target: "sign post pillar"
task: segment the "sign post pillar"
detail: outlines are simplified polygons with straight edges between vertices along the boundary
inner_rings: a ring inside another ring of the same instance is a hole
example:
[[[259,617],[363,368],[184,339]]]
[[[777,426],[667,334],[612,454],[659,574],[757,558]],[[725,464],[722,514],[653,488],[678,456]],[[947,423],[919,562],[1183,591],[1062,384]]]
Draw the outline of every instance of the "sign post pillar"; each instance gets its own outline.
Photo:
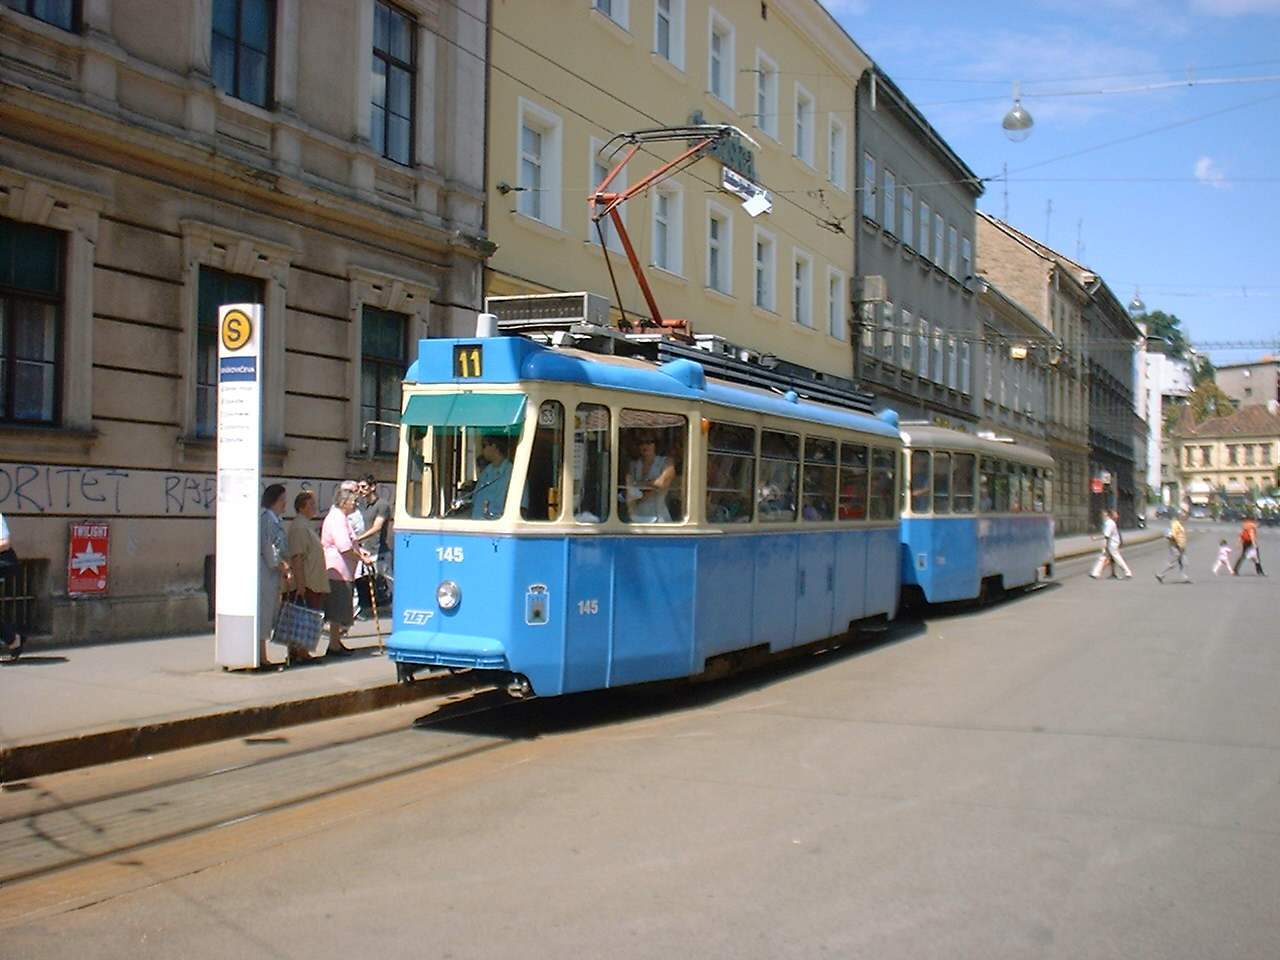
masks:
[[[219,311],[217,398],[217,453],[215,663],[228,669],[252,669],[260,666],[262,650],[259,641],[259,510],[261,459],[261,370],[260,357],[262,306],[254,304],[223,305]]]

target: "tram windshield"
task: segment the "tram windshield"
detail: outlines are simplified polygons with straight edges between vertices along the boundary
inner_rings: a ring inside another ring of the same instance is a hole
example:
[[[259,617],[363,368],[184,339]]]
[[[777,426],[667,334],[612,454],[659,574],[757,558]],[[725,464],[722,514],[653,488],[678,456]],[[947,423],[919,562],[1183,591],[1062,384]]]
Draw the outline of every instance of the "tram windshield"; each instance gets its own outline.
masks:
[[[513,458],[521,436],[525,403],[524,395],[413,396],[405,411],[407,472],[405,493],[406,509],[411,516],[437,519],[495,521],[503,515],[508,500]],[[428,401],[415,408],[413,401]]]

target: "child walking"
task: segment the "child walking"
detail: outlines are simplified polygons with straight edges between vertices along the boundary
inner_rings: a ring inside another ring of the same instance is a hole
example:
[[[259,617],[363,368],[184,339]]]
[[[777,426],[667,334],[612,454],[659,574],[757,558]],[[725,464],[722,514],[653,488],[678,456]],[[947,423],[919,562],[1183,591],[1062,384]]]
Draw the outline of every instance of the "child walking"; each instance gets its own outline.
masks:
[[[1228,574],[1233,573],[1231,558],[1232,554],[1232,548],[1226,539],[1221,540],[1215,564],[1213,568],[1213,575],[1217,576],[1220,570],[1225,569]]]

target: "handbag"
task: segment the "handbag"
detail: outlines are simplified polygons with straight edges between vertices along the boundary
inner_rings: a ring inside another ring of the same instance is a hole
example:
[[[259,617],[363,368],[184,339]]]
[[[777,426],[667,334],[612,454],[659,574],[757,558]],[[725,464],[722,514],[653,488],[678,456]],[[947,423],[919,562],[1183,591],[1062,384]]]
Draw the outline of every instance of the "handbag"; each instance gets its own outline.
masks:
[[[0,551],[0,574],[6,573],[17,568],[21,563],[14,549],[10,547]]]
[[[277,616],[271,639],[273,643],[299,647],[313,653],[318,645],[323,627],[324,612],[291,600],[286,600],[282,605]]]

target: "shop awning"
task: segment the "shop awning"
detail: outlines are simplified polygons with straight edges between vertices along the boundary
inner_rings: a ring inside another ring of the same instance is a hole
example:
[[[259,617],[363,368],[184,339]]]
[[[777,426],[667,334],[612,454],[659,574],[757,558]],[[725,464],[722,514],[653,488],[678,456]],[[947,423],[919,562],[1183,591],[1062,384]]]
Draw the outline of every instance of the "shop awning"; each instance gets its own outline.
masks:
[[[509,427],[519,424],[523,417],[525,394],[456,393],[439,395],[415,395],[410,397],[402,417],[402,423],[412,426],[450,427]]]

